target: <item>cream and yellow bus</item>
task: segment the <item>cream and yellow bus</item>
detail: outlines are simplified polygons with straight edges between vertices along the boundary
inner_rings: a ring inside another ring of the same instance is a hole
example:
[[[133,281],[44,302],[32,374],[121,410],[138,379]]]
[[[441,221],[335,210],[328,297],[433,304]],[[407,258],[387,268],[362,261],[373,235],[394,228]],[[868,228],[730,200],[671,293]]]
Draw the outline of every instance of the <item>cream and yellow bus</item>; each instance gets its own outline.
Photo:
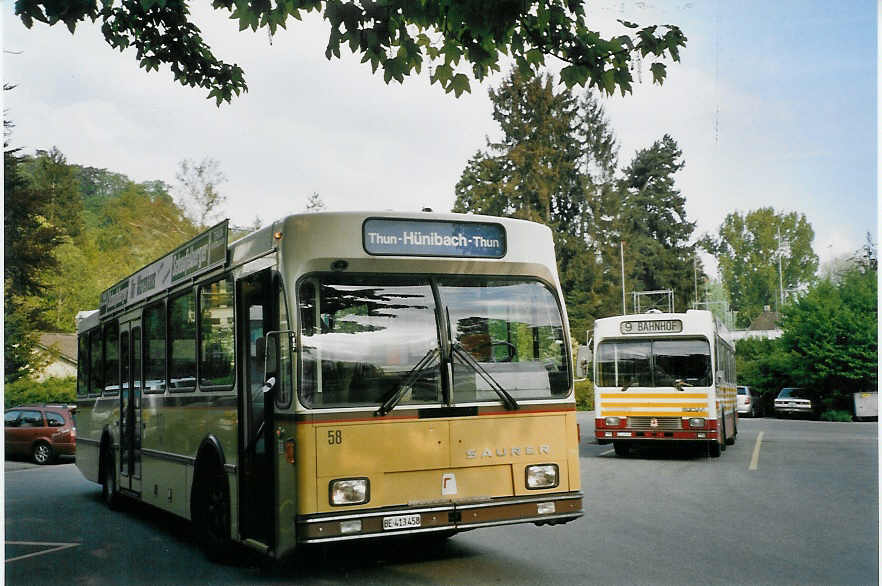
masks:
[[[612,443],[618,456],[627,456],[633,446],[648,442],[703,442],[711,457],[719,457],[726,446],[734,443],[737,432],[736,391],[734,347],[725,328],[709,311],[689,310],[685,313],[652,313],[611,317],[596,320],[594,329],[595,437],[601,443]]]
[[[103,292],[99,309],[79,315],[78,466],[86,478],[101,484],[105,502],[113,508],[121,497],[138,500],[191,520],[208,553],[219,554],[238,542],[278,559],[299,545],[407,534],[447,536],[461,530],[528,522],[554,526],[582,516],[577,425],[568,329],[549,228],[527,221],[469,215],[344,212],[291,215],[230,244],[225,221]]]

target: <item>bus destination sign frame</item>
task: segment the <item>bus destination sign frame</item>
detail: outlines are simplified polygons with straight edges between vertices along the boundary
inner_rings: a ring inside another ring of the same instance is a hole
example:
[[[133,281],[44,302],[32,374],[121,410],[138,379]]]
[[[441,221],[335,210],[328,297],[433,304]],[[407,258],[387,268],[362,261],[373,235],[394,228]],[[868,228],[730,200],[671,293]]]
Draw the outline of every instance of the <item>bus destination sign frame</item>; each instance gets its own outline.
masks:
[[[375,256],[406,256],[472,258],[489,258],[498,259],[504,257],[507,251],[506,231],[503,225],[494,223],[412,219],[378,218],[367,218],[363,224],[363,247],[366,253]]]
[[[667,320],[636,320],[624,321],[620,323],[620,333],[624,335],[667,334],[683,333],[683,324],[681,320],[677,319],[669,319]]]

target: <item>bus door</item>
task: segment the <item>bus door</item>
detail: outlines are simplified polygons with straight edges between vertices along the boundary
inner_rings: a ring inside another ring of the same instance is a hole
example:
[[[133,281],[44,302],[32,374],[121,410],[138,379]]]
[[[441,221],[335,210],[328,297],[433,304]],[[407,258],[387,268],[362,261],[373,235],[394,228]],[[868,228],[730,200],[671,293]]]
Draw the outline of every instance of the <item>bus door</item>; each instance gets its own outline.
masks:
[[[265,380],[263,350],[266,333],[275,329],[276,314],[272,292],[270,270],[265,270],[239,280],[237,284],[239,343],[239,364],[243,365],[240,383],[240,431],[239,435],[240,491],[239,525],[242,538],[252,539],[268,547],[273,547],[274,525],[273,505],[274,501],[274,445],[272,414],[273,404],[272,393],[263,393]]]
[[[119,423],[120,433],[120,488],[138,493],[141,489],[141,405],[142,382],[141,335],[142,330],[140,320],[136,320],[120,325],[119,339],[120,357],[120,419]]]

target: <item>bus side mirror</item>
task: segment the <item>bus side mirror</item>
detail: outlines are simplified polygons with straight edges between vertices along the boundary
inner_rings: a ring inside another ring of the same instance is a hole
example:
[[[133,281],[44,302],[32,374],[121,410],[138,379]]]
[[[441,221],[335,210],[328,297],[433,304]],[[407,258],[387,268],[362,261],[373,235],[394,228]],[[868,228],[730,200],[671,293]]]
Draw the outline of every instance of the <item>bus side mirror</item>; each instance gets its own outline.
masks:
[[[716,373],[716,384],[720,384],[724,382],[725,372],[722,370],[718,370]]]

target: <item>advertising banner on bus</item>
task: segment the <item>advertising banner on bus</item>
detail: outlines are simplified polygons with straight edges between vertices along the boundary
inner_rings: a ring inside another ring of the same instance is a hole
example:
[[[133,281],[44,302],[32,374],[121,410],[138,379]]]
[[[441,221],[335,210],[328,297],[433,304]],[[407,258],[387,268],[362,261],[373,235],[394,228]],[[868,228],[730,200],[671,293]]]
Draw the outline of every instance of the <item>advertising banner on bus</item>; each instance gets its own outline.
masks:
[[[185,279],[193,277],[225,264],[228,241],[228,220],[224,220],[170,253],[103,292],[101,296],[100,313],[103,315],[127,306],[172,286]]]

